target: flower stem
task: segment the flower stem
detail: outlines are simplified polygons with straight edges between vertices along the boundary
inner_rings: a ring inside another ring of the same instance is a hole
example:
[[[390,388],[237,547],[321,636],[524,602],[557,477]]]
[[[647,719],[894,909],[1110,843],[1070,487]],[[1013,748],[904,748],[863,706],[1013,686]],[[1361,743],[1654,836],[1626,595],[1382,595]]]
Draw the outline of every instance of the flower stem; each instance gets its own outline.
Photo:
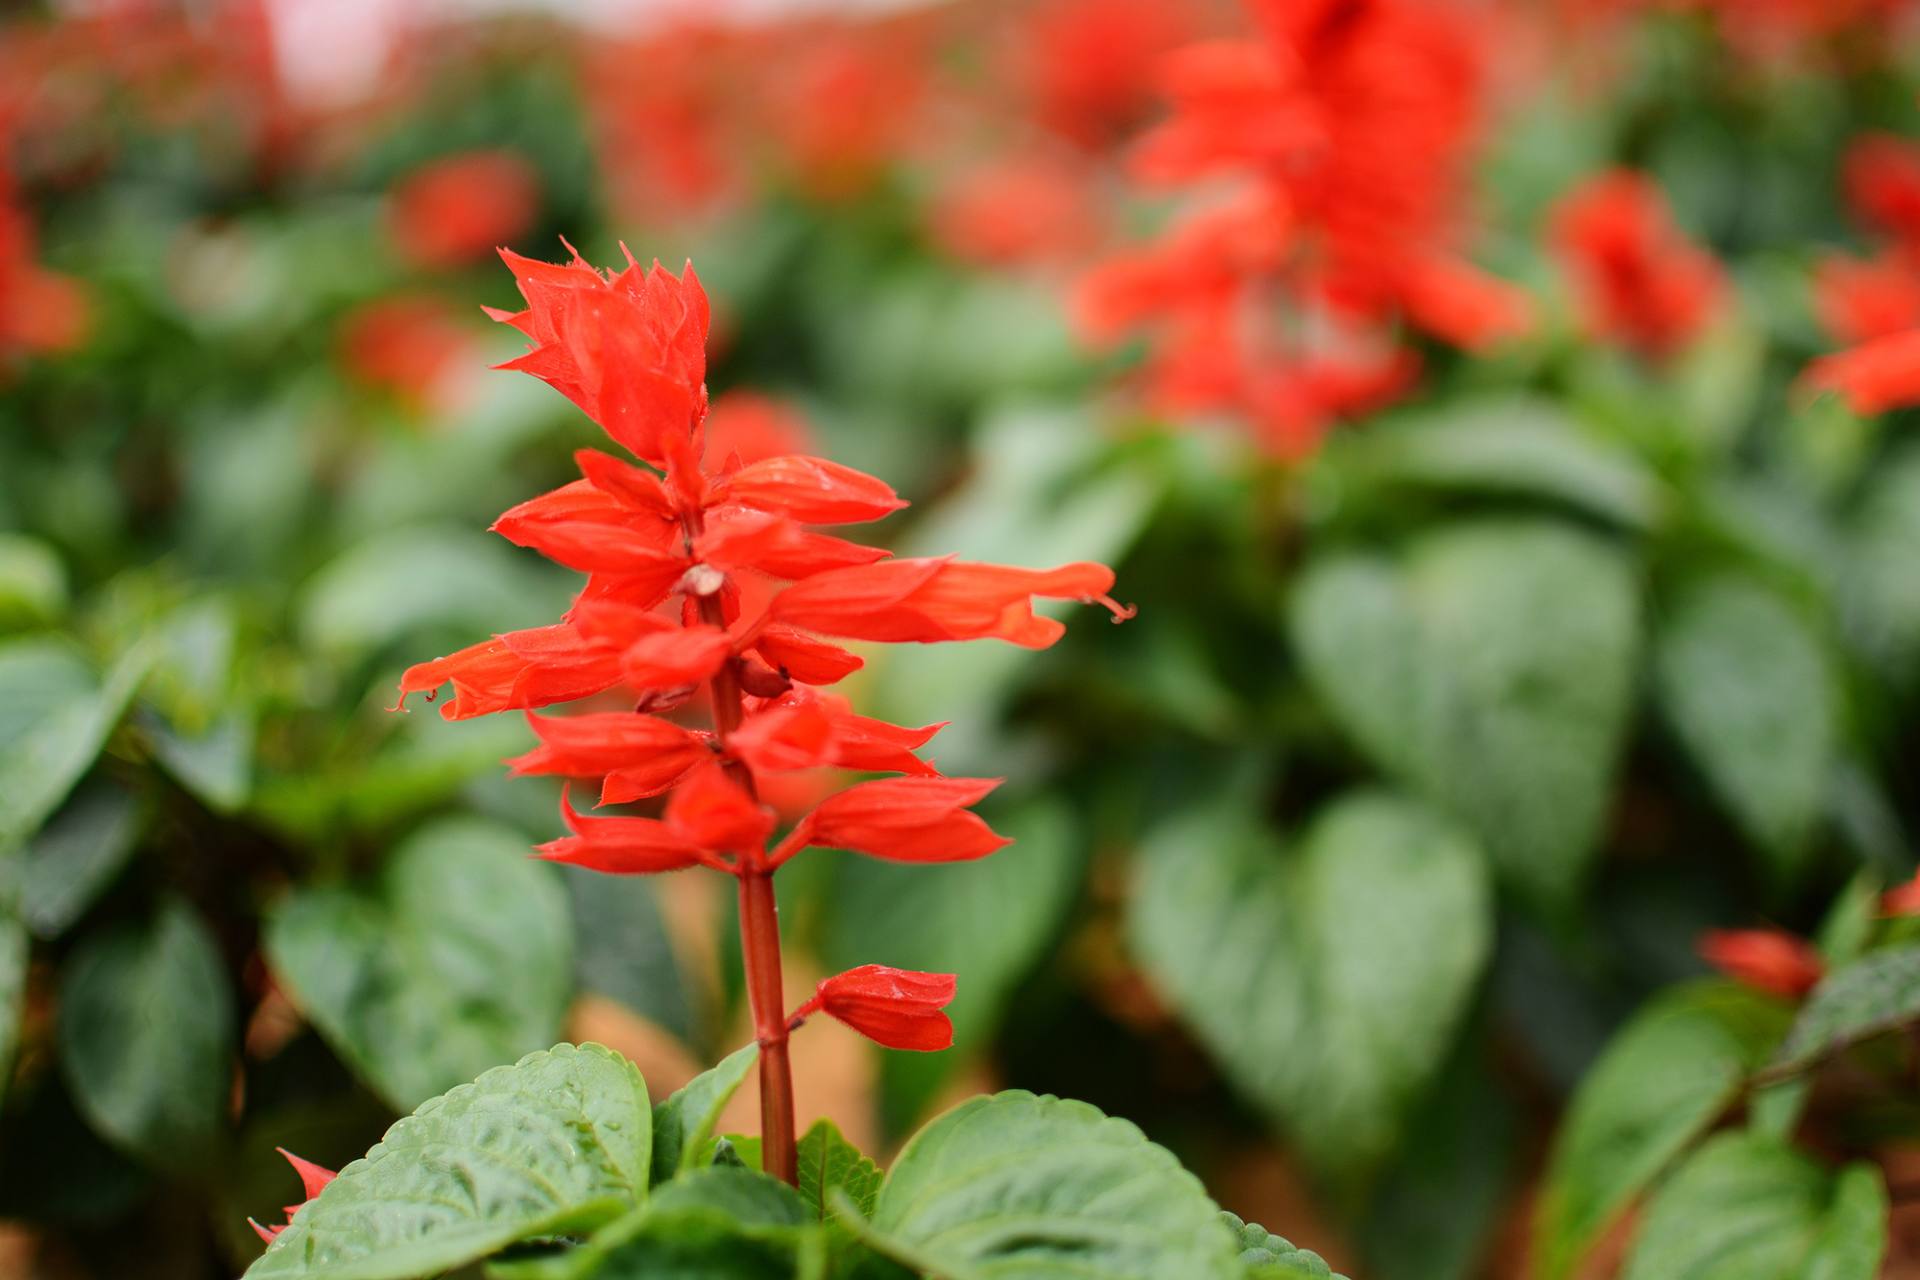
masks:
[[[797,1186],[796,1132],[778,917],[772,869],[763,852],[743,859],[736,873],[739,884],[739,924],[746,983],[760,1054],[758,1074],[760,1091],[763,1171]],[[729,660],[714,676],[710,684],[716,733],[722,743],[741,724],[742,712],[741,694],[733,660]],[[709,595],[698,602],[703,622],[724,628],[725,623],[719,600]],[[735,760],[725,766],[735,781],[753,795],[755,790],[751,772]]]

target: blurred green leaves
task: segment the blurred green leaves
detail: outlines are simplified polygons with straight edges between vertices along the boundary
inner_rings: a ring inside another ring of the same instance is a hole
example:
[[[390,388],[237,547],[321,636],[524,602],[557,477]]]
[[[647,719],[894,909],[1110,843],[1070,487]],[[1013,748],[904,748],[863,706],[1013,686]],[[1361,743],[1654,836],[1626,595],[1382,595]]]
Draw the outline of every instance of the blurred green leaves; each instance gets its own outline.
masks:
[[[87,936],[62,968],[59,1022],[59,1054],[77,1104],[92,1126],[122,1147],[155,1164],[189,1173],[212,1154],[225,1129],[235,1019],[227,969],[216,943],[198,916],[182,902],[166,901],[154,918]]]
[[[1443,526],[1416,539],[1399,563],[1375,554],[1333,553],[1312,563],[1290,601],[1291,632],[1305,673],[1341,724],[1377,765],[1476,832],[1502,879],[1539,905],[1563,912],[1573,902],[1606,815],[1617,755],[1628,723],[1639,638],[1637,593],[1628,559],[1609,544],[1567,526],[1540,522],[1488,521]]]
[[[1154,833],[1129,903],[1130,934],[1142,965],[1221,1062],[1231,1081],[1286,1128],[1310,1160],[1346,1187],[1363,1184],[1393,1150],[1416,1098],[1448,1055],[1491,945],[1492,905],[1483,859],[1472,843],[1424,806],[1388,793],[1359,793],[1334,802],[1288,850],[1236,808],[1217,807]]]
[[[394,851],[375,879],[358,885],[298,888],[272,912],[267,923],[266,948],[276,973],[331,1045],[399,1111],[555,1038],[572,991],[570,919],[563,891],[550,869],[531,860],[525,840],[510,830],[472,819],[448,819],[419,830]]]

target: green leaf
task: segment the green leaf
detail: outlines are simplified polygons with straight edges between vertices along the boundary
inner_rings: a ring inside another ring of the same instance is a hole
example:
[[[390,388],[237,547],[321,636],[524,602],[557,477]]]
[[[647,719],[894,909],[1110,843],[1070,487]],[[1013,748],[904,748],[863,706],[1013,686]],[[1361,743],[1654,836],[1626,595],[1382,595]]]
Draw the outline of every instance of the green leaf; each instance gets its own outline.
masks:
[[[1750,1074],[1759,1069],[1785,1032],[1790,1014],[1778,1003],[1727,982],[1710,980],[1673,988],[1649,1003],[1615,1037],[1580,1086],[1556,1141],[1535,1223],[1535,1240],[1541,1275],[1549,1280],[1568,1275],[1590,1247],[1637,1196],[1738,1097]]]
[[[691,1208],[710,1208],[721,1212],[734,1222],[752,1226],[798,1227],[813,1219],[800,1194],[786,1184],[755,1170],[736,1167],[709,1166],[686,1171],[653,1189],[651,1208],[662,1211]]]
[[[448,819],[423,828],[396,850],[374,882],[356,888],[316,887],[296,890],[270,914],[266,932],[268,958],[296,1001],[333,1047],[397,1109],[407,1108],[556,1037],[571,994],[571,947],[565,894],[548,868],[530,860],[524,839],[507,829],[473,819]]]
[[[566,608],[566,578],[530,564],[501,540],[467,528],[413,527],[377,534],[347,550],[308,581],[299,600],[299,631],[306,646],[351,659],[378,652],[404,637],[430,628],[479,636],[549,621]]]
[[[921,971],[964,974],[948,1013],[954,1024],[956,1047],[973,1050],[989,1037],[1015,984],[1036,965],[1078,888],[1080,863],[1077,833],[1067,806],[1052,802],[1030,804],[992,821],[1015,843],[989,859],[939,865],[909,865],[864,858],[843,858],[833,867],[822,947],[829,968],[840,971],[871,961]],[[882,1062],[884,1118],[896,1133],[911,1127],[962,1060],[959,1054],[887,1054]]]
[[[254,715],[247,709],[233,709],[197,733],[186,734],[156,717],[146,727],[156,760],[183,786],[216,813],[235,813],[246,803],[251,790],[256,728]]]
[[[1360,793],[1338,801],[1316,819],[1293,854],[1282,850],[1263,831],[1247,828],[1238,807],[1221,809],[1160,832],[1147,845],[1141,879],[1129,901],[1131,937],[1144,968],[1220,1061],[1235,1085],[1288,1128],[1323,1172],[1362,1175],[1394,1148],[1409,1104],[1445,1058],[1490,949],[1492,903],[1482,863],[1471,843],[1422,805],[1384,793]]]
[[[1920,943],[1878,950],[1828,974],[1803,1005],[1769,1073],[1799,1071],[1856,1042],[1920,1019]]]
[[[1331,440],[1326,465],[1367,482],[1501,495],[1538,496],[1566,503],[1630,527],[1650,526],[1660,514],[1664,498],[1657,481],[1631,454],[1583,433],[1565,413],[1551,402],[1517,397],[1461,403],[1439,411],[1397,419]]]
[[[37,937],[53,939],[74,923],[113,880],[133,850],[142,830],[142,811],[138,798],[107,778],[95,776],[80,787],[20,853],[19,914],[26,925]]]
[[[646,1198],[651,1128],[646,1087],[634,1065],[602,1046],[563,1044],[532,1054],[422,1104],[413,1114],[398,1121],[366,1156],[346,1166],[320,1196],[306,1205],[246,1273],[246,1280],[310,1277],[327,1280],[408,1280],[452,1270],[527,1237],[588,1231],[615,1219]]]
[[[1875,471],[1856,510],[1843,563],[1842,597],[1847,630],[1885,676],[1904,689],[1913,689],[1920,670],[1920,576],[1913,573],[1913,548],[1920,545],[1920,444],[1909,444]]]
[[[644,1210],[606,1228],[583,1246],[544,1265],[501,1273],[516,1280],[649,1280],[823,1280],[826,1244],[817,1231],[744,1224],[719,1208],[696,1204],[677,1207],[649,1204]],[[782,1186],[761,1175],[734,1170],[717,1171]]]
[[[93,763],[124,710],[144,670],[146,659],[141,653],[129,654],[102,683],[84,659],[67,645],[48,639],[27,639],[0,645],[0,851],[11,849],[39,828]]]
[[[798,1145],[798,1188],[800,1196],[815,1218],[825,1219],[836,1190],[845,1194],[862,1216],[871,1217],[882,1177],[878,1165],[847,1140],[830,1120],[821,1118],[800,1138]]]
[[[652,1181],[657,1184],[673,1178],[678,1172],[697,1166],[720,1114],[758,1059],[758,1044],[750,1044],[728,1055],[720,1063],[699,1075],[655,1108],[653,1118]]]
[[[1683,594],[1664,619],[1655,645],[1655,671],[1661,702],[1683,743],[1742,830],[1765,852],[1776,880],[1785,884],[1802,868],[1812,829],[1822,807],[1838,731],[1834,679],[1822,644],[1796,610],[1756,582],[1728,575],[1698,583]]]
[[[1105,1116],[1087,1104],[1015,1090],[971,1099],[931,1122],[904,1147],[881,1189],[870,1222],[861,1221],[844,1195],[836,1200],[842,1218],[881,1252],[949,1280],[1048,1280],[1098,1276],[1105,1280],[1226,1280],[1242,1276],[1234,1237],[1196,1179],[1129,1122]]]
[[[1777,1138],[1732,1131],[1715,1137],[1693,1154],[1652,1200],[1623,1273],[1623,1280],[1873,1280],[1885,1249],[1887,1198],[1877,1168],[1854,1164],[1837,1177]]]
[[[1251,1280],[1347,1280],[1332,1270],[1321,1256],[1310,1250],[1303,1249],[1255,1224],[1247,1223],[1234,1214],[1222,1211],[1222,1217],[1235,1235],[1245,1275]]]
[[[1291,604],[1292,636],[1307,675],[1337,719],[1378,764],[1477,832],[1502,876],[1540,905],[1564,906],[1583,876],[1606,811],[1615,763],[1630,709],[1639,615],[1633,576],[1621,555],[1605,543],[1564,526],[1539,522],[1479,522],[1450,527],[1419,539],[1399,567],[1377,556],[1339,555],[1311,565]]]
[[[0,533],[0,631],[14,631],[52,624],[65,612],[68,601],[68,585],[65,569],[54,550],[39,540],[12,533]]]
[[[11,1077],[14,1057],[19,1044],[21,1022],[24,1011],[30,939],[24,924],[0,910],[0,1100],[4,1100]]]
[[[192,909],[172,900],[148,923],[88,936],[68,959],[61,975],[58,1034],[61,1061],[78,1107],[97,1131],[123,1148],[162,1166],[188,1168],[206,1156],[223,1132],[235,1025],[228,976],[217,945]]]

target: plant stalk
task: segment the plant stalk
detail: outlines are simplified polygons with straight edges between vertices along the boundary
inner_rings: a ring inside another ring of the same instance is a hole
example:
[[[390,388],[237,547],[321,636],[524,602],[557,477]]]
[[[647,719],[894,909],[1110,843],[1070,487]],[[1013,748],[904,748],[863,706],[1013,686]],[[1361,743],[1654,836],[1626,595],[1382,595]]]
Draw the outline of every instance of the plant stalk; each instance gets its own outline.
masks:
[[[763,851],[744,856],[737,874],[739,926],[746,983],[760,1053],[758,1072],[761,1105],[762,1161],[764,1172],[797,1186],[797,1145],[778,918],[772,868],[766,865]],[[710,684],[716,733],[722,742],[739,726],[742,716],[741,693],[732,659],[715,674]],[[703,622],[725,629],[725,621],[718,598],[702,596],[698,606]],[[725,765],[731,777],[750,794],[756,794],[751,772],[734,760]]]

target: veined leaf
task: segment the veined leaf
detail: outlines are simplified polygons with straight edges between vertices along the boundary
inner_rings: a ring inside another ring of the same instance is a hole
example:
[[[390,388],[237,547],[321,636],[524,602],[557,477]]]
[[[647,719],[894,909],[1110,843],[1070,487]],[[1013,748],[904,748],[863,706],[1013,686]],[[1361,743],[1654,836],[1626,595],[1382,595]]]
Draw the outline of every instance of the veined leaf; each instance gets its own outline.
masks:
[[[815,1218],[826,1218],[836,1192],[843,1193],[863,1216],[871,1217],[883,1175],[877,1164],[846,1139],[830,1120],[821,1118],[801,1137],[798,1144],[798,1189],[801,1197]]]
[[[928,1124],[904,1148],[880,1190],[871,1222],[862,1222],[845,1195],[836,1199],[843,1219],[878,1249],[907,1264],[952,1280],[1098,1276],[1105,1280],[1234,1280],[1243,1275],[1235,1239],[1195,1178],[1127,1121],[1109,1118],[1087,1104],[1011,1091],[970,1100]]]
[[[476,820],[452,819],[424,828],[394,853],[375,882],[355,888],[321,887],[298,889],[271,914],[265,940],[273,968],[323,1035],[396,1109],[403,1109],[555,1038],[571,993],[569,918],[564,893],[549,869],[529,859],[524,840],[507,829]]]
[[[1920,1019],[1920,943],[1874,951],[1826,976],[1801,1009],[1772,1069],[1776,1072],[1798,1071],[1857,1041]]]
[[[45,639],[24,639],[0,645],[0,851],[10,850],[39,828],[93,763],[125,709],[145,669],[148,657],[142,652],[129,653],[102,682],[83,658],[65,644]]]
[[[1240,1250],[1240,1259],[1250,1280],[1347,1280],[1332,1271],[1323,1258],[1313,1251],[1303,1249],[1255,1224],[1249,1223],[1230,1213],[1223,1212],[1222,1217],[1235,1234]]]
[[[646,1087],[634,1065],[602,1046],[561,1044],[487,1072],[474,1081],[428,1101],[393,1126],[367,1156],[348,1165],[290,1224],[246,1273],[246,1280],[411,1280],[455,1269],[527,1237],[589,1230],[613,1220],[646,1198],[652,1125]]]
[[[1676,988],[1653,1000],[1621,1030],[1581,1084],[1556,1141],[1536,1219],[1535,1236],[1540,1275],[1551,1280],[1570,1274],[1583,1254],[1639,1194],[1735,1100],[1748,1077],[1761,1066],[1785,1033],[1790,1014],[1778,1002],[1716,979]]]
[[[1583,876],[1606,811],[1614,768],[1630,708],[1639,626],[1635,583],[1625,558],[1604,542],[1566,526],[1538,521],[1475,522],[1442,529],[1417,541],[1399,567],[1381,557],[1341,555],[1311,565],[1292,602],[1290,629],[1307,676],[1344,727],[1377,764],[1475,831],[1505,880],[1546,908],[1564,908]]]
[[[1715,1137],[1693,1154],[1651,1201],[1621,1280],[1873,1280],[1886,1244],[1887,1196],[1877,1168],[1855,1164],[1836,1176],[1778,1138],[1732,1131]]]
[[[1129,930],[1144,968],[1219,1059],[1230,1079],[1292,1132],[1321,1171],[1361,1177],[1393,1148],[1412,1098],[1444,1060],[1490,948],[1492,902],[1482,861],[1471,843],[1422,805],[1383,793],[1363,793],[1338,801],[1315,820],[1296,854],[1280,849],[1266,833],[1244,827],[1238,812],[1219,812],[1166,829],[1150,841],[1140,882],[1129,900]]]

